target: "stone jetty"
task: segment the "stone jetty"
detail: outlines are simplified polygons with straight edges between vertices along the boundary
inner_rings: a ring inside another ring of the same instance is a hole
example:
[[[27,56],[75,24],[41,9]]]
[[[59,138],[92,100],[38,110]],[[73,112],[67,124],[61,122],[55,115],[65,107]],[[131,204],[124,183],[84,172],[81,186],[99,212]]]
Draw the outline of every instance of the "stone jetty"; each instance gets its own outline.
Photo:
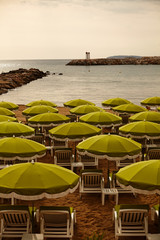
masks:
[[[137,58],[129,57],[120,59],[116,58],[108,58],[90,59],[80,59],[72,60],[68,63],[65,65],[86,65],[84,66],[91,65],[160,65],[160,57],[158,56],[154,57],[143,57]]]
[[[28,70],[26,69],[21,68],[17,70],[13,70],[8,72],[4,72],[0,74],[0,95],[4,93],[7,93],[9,89],[10,90],[19,87],[26,84],[30,82],[46,76],[48,74],[41,71],[38,69],[32,68]]]

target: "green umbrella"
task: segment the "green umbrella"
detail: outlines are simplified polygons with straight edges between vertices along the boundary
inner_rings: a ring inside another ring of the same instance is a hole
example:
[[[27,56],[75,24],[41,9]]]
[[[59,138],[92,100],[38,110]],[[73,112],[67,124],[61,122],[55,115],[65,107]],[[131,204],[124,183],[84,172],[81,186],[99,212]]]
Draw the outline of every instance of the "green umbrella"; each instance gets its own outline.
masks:
[[[0,122],[9,121],[13,122],[17,122],[18,120],[16,118],[7,116],[5,115],[0,115]]]
[[[80,117],[79,120],[79,121],[88,123],[94,125],[96,125],[98,127],[110,127],[117,126],[121,125],[122,122],[122,118],[114,114],[107,112],[93,112],[89,113]]]
[[[58,106],[54,103],[46,100],[35,100],[37,101],[33,101],[27,104],[27,105],[25,106],[30,107],[38,105],[45,105],[53,107],[54,107]]]
[[[81,105],[79,106],[78,106],[74,108],[73,108],[69,111],[73,114],[79,115],[83,115],[91,112],[96,112],[98,111],[105,112],[105,110],[99,107],[92,105]]]
[[[146,121],[136,121],[138,122],[133,122],[125,125],[119,128],[119,131],[120,135],[129,137],[140,138],[152,139],[156,139],[160,138],[160,124],[152,122]]]
[[[156,105],[160,105],[160,97],[156,96],[154,97],[150,97],[142,101],[141,102],[142,105],[152,105],[152,106]]]
[[[0,115],[4,115],[14,117],[15,115],[15,113],[8,109],[3,107],[0,107]]]
[[[117,160],[132,159],[138,157],[141,151],[141,144],[138,143],[133,140],[123,137],[117,135],[113,135],[107,134],[109,135],[103,135],[91,137],[85,140],[77,145],[78,152],[81,154],[95,156],[99,158],[106,158],[109,160]]]
[[[9,137],[1,139],[0,140],[0,159],[3,160],[17,160],[15,159],[22,160],[30,160],[38,158],[44,156],[46,152],[46,150],[45,146],[41,144],[31,140],[15,137]]]
[[[95,104],[89,101],[81,99],[73,99],[75,100],[71,100],[69,101],[64,103],[64,106],[73,108],[78,106],[87,104],[90,105],[95,105]]]
[[[62,197],[66,195],[75,191],[78,186],[79,180],[79,176],[70,170],[53,164],[49,164],[34,162],[29,163],[25,163],[17,164],[7,167],[0,171],[0,198],[15,198],[25,200],[36,200],[44,198],[55,198]]]
[[[11,102],[2,101],[1,103],[0,101],[0,107],[2,107],[6,108],[10,110],[18,109],[19,106],[18,105]]]
[[[59,140],[67,140],[78,141],[83,139],[94,135],[99,134],[101,133],[101,129],[98,128],[89,124],[85,123],[76,122],[73,122],[69,123],[65,123],[58,126],[50,130],[49,129],[49,134],[50,138],[53,138]]]
[[[144,111],[146,112],[142,112],[134,114],[134,115],[129,118],[129,121],[133,122],[138,121],[145,121],[143,120],[153,122],[160,123],[160,114],[159,112],[151,111]]]
[[[26,109],[22,111],[22,113],[23,115],[32,116],[43,113],[50,112],[57,113],[58,111],[57,109],[50,106],[44,105],[35,105],[37,106],[33,106]]]
[[[131,102],[127,100],[122,98],[110,98],[112,99],[108,99],[102,102],[102,105],[105,106],[112,106],[110,107],[118,106],[123,104],[127,104]]]
[[[58,125],[62,123],[69,122],[70,120],[70,118],[69,118],[64,115],[58,113],[54,113],[48,112],[50,113],[46,112],[48,113],[44,113],[36,115],[28,119],[28,122],[30,126],[54,126]]]
[[[116,178],[120,184],[124,187],[132,190],[135,192],[142,194],[142,193],[147,194],[153,194],[155,193],[160,194],[160,160],[147,160],[149,161],[138,162],[120,169],[116,175]]]
[[[36,131],[32,128],[24,124],[16,122],[0,122],[0,137],[9,137],[14,136],[29,137],[34,136],[34,131]]]
[[[128,104],[124,104],[116,107],[111,108],[115,111],[125,113],[136,113],[146,111],[148,110],[138,105],[131,103]]]

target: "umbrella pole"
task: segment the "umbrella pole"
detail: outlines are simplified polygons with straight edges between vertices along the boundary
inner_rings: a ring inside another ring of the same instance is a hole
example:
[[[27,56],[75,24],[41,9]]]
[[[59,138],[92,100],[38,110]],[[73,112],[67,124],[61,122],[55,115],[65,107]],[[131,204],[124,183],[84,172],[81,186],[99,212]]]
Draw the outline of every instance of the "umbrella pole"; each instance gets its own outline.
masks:
[[[107,180],[107,188],[110,188],[109,177],[110,171],[110,167],[109,164],[110,166],[109,162],[110,162],[108,159],[108,167]]]
[[[32,216],[31,214],[32,222],[32,233],[36,232],[35,231],[35,227],[34,214],[34,202],[32,202],[32,214],[31,212]]]

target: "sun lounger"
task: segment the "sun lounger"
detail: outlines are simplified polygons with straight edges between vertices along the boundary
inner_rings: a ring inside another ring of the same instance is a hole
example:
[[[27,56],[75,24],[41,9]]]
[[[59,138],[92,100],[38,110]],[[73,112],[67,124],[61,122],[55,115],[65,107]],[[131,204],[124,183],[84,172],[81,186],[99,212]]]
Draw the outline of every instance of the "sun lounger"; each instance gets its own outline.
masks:
[[[70,149],[64,149],[60,150],[55,150],[54,161],[54,163],[60,166],[66,167],[70,167],[71,169],[71,164],[74,160],[74,155],[73,157],[72,150]]]
[[[155,149],[157,148],[153,149],[149,149],[147,153],[146,158],[147,160],[156,159],[160,159],[160,148],[158,149],[159,148]]]
[[[127,160],[122,160],[116,161],[116,168],[119,169],[123,167],[127,166],[136,162],[136,159],[125,159]]]
[[[75,217],[76,212],[75,211],[72,207],[68,207],[62,206],[63,207],[53,206],[43,206],[39,208],[40,227],[40,233],[44,235],[44,238],[67,238],[72,239],[72,238],[74,234],[74,225],[76,221],[76,215]]]
[[[117,239],[121,236],[135,236],[133,237],[140,236],[147,236],[148,232],[148,219],[149,209],[149,205],[135,205],[124,204],[120,205],[116,205],[114,209],[113,210],[113,218],[115,222],[115,238]]]
[[[16,238],[17,237],[22,237],[23,233],[30,233],[32,228],[31,221],[31,215],[28,207],[26,206],[1,205],[0,208],[0,216],[1,222],[0,235],[0,239],[2,239],[4,237]]]
[[[81,198],[82,194],[83,193],[101,193],[102,195],[102,190],[104,187],[104,178],[102,170],[94,169],[86,169],[81,171],[80,184],[79,188],[80,196]]]

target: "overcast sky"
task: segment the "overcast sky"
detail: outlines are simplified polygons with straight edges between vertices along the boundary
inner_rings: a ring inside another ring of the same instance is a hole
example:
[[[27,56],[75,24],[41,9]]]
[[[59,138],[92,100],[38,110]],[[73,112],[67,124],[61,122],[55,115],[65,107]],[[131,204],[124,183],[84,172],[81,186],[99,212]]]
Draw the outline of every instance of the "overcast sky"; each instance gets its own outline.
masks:
[[[0,59],[71,59],[84,58],[86,50],[91,52],[91,58],[101,58],[116,55],[130,55],[153,56],[160,56],[160,0],[0,0]]]

